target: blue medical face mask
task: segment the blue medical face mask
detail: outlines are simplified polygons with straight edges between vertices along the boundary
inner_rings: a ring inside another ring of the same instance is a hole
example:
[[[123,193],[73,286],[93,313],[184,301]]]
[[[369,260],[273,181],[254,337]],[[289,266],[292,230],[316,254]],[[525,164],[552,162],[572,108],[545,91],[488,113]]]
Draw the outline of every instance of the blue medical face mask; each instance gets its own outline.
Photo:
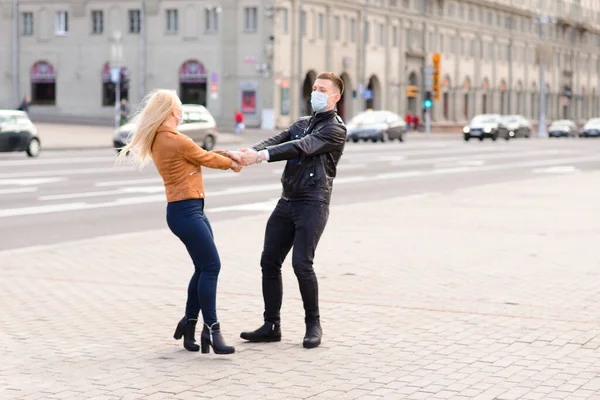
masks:
[[[324,111],[329,105],[327,102],[329,97],[336,96],[334,95],[329,96],[325,93],[316,91],[313,91],[311,95],[311,105],[314,112],[317,113]]]

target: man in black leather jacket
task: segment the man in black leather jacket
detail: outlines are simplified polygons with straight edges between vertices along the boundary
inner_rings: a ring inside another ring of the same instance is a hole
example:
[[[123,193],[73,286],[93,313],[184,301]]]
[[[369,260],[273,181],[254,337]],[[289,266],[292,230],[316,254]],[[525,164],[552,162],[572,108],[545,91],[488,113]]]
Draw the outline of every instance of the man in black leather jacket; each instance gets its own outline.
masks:
[[[293,245],[292,265],[298,280],[305,311],[306,334],[303,343],[305,349],[320,346],[322,333],[318,302],[318,283],[313,268],[313,261],[317,245],[327,223],[333,183],[337,165],[342,155],[346,141],[346,128],[341,118],[337,115],[336,106],[343,93],[343,81],[334,73],[322,73],[316,79],[311,97],[311,104],[314,112],[311,116],[301,118],[280,134],[257,144],[251,149],[240,150],[244,166],[265,161],[272,162],[288,160],[281,179],[283,188],[282,195],[267,224],[263,251],[261,256],[262,286],[265,309],[263,326],[254,331],[241,333],[241,337],[252,342],[273,342],[281,340],[280,311],[282,300],[282,287],[281,266]]]

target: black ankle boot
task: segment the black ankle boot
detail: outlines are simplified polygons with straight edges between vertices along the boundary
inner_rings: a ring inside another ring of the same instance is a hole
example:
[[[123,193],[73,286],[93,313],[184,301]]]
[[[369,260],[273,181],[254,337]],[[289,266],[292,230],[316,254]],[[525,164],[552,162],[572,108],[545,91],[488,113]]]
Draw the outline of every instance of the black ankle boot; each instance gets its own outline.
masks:
[[[231,354],[235,353],[235,348],[231,346],[227,346],[225,343],[220,330],[220,324],[217,322],[209,326],[205,324],[201,335],[201,343],[202,353],[205,354],[209,353],[210,346],[212,347],[215,354]]]
[[[196,352],[200,350],[200,346],[198,344],[195,339],[195,332],[197,320],[193,319],[188,319],[184,316],[179,322],[177,326],[173,337],[177,340],[184,338],[183,344],[185,349]]]
[[[322,329],[320,325],[320,321],[306,321],[306,333],[303,342],[303,348],[313,348],[318,347],[321,343],[322,333]]]
[[[240,337],[251,342],[277,342],[281,341],[281,329],[279,324],[274,324],[269,322],[265,322],[263,326],[254,331],[244,332],[241,333]]]

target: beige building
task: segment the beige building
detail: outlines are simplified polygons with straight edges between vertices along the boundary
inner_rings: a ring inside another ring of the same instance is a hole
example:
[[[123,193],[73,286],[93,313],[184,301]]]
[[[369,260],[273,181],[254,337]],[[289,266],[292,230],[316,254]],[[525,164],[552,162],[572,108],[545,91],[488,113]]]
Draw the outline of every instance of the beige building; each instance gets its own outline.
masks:
[[[121,66],[121,95],[135,105],[153,88],[176,88],[184,102],[205,104],[225,130],[230,129],[236,109],[243,111],[249,126],[286,126],[301,114],[309,112],[309,98],[312,82],[319,71],[334,71],[342,76],[347,87],[339,112],[347,119],[366,108],[388,109],[403,115],[408,111],[421,113],[428,77],[424,73],[436,52],[440,54],[440,94],[433,106],[433,121],[439,124],[460,124],[475,114],[489,112],[522,114],[533,120],[538,119],[540,99],[540,61],[544,60],[547,119],[600,117],[598,78],[600,70],[600,0],[366,0],[146,0],[130,1],[70,0],[43,2],[32,0],[4,0],[0,1],[0,107],[14,107],[26,93],[33,97],[32,115],[110,119],[114,113],[116,86],[113,82]],[[113,34],[121,32],[122,57],[120,63]]]

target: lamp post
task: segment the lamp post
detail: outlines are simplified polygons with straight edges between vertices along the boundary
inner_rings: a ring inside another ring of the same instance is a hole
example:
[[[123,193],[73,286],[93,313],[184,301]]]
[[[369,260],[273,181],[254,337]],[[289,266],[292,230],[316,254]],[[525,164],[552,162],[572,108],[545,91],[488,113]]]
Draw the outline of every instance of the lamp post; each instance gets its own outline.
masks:
[[[303,17],[303,0],[298,0],[298,22],[299,20],[298,29],[298,61],[297,59],[298,77],[297,76],[298,91],[297,96],[299,105],[298,110],[298,114],[300,118],[305,114],[304,105],[304,99],[303,86],[304,82],[303,69],[303,53],[304,27],[306,24],[306,18]]]
[[[111,80],[115,85],[115,129],[118,129],[120,125],[120,110],[121,78],[122,49],[121,39],[122,41],[122,34],[119,30],[115,30],[112,35],[111,56]]]
[[[539,25],[540,43],[541,41],[540,50],[539,74],[540,86],[539,113],[538,126],[538,137],[543,138],[547,137],[546,116],[546,86],[545,81],[546,59],[546,27],[548,24],[552,24],[557,21],[554,17],[544,14],[540,14],[534,18],[534,23]]]
[[[19,69],[20,69],[19,62],[19,55],[20,51],[19,46],[19,0],[13,0],[13,9],[12,44],[12,51],[13,87],[13,91],[15,99],[15,104],[19,104],[20,98],[20,91],[19,82],[20,78]]]

